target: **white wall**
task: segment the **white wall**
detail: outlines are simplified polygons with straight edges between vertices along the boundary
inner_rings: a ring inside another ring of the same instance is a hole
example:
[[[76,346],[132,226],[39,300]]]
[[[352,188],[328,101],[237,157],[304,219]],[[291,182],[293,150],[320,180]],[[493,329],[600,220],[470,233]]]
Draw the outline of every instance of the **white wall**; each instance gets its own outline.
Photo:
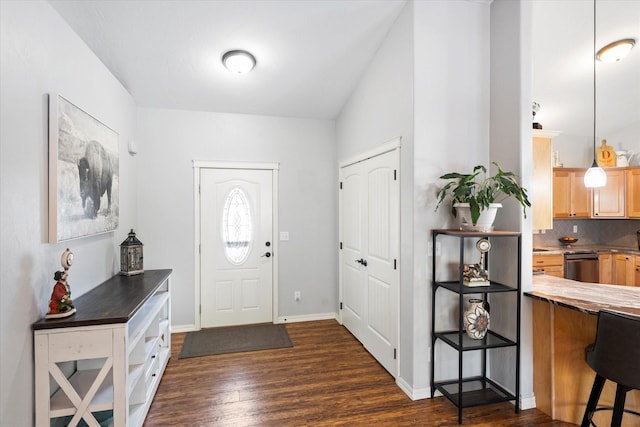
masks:
[[[413,264],[412,254],[413,166],[413,25],[412,17],[413,2],[405,6],[360,82],[344,107],[336,122],[336,135],[338,150],[338,162],[352,157],[399,136],[402,136],[401,157],[401,274],[400,297],[401,302],[400,337],[399,355],[400,359],[399,381],[411,383],[413,367],[413,330],[414,326],[412,308],[413,282],[412,278]]]
[[[636,166],[640,165],[640,120],[632,124],[607,135],[607,144],[611,146],[616,150],[629,151],[635,154],[631,159],[630,164]],[[640,110],[638,115],[640,118]]]
[[[413,239],[414,255],[414,302],[415,343],[413,384],[416,396],[425,397],[429,395],[429,382],[431,278],[431,259],[428,249],[432,229],[452,227],[449,208],[442,208],[435,212],[436,194],[441,184],[438,176],[451,171],[471,171],[476,164],[489,164],[489,5],[481,2],[454,1],[415,2],[415,161],[414,194],[415,202]],[[440,379],[453,378],[457,375],[457,357],[453,357],[445,346],[439,345],[436,349],[436,377]],[[456,299],[450,300],[448,294],[438,295],[438,310],[436,318],[438,325],[448,324],[457,318]],[[457,250],[451,258],[444,249],[437,261],[440,267],[457,260]]]
[[[174,326],[193,326],[195,316],[193,170],[191,160],[267,161],[280,163],[280,231],[290,231],[291,241],[280,243],[280,315],[296,317],[337,311],[337,163],[400,135],[402,138],[402,315],[400,380],[410,387],[415,398],[428,396],[430,260],[426,251],[431,229],[450,226],[447,211],[433,212],[438,176],[449,170],[461,170],[489,161],[489,6],[480,2],[408,2],[334,126],[334,122],[171,110],[136,109],[130,96],[46,2],[0,1],[1,85],[0,213],[2,240],[0,257],[3,285],[0,288],[3,309],[0,315],[0,401],[3,424],[19,426],[33,424],[33,354],[30,324],[45,313],[53,282],[50,277],[59,268],[59,256],[67,245],[77,254],[70,280],[75,298],[117,271],[117,247],[131,227],[145,244],[145,268],[174,268],[173,297]],[[120,133],[120,230],[97,237],[80,239],[67,244],[47,244],[47,92],[59,92]],[[526,131],[511,127],[505,138],[491,145],[491,156],[503,162],[499,150],[511,150],[510,144],[525,144],[504,161],[527,176]],[[510,37],[522,18],[520,9],[506,9],[506,23],[516,20],[495,37]],[[141,153],[131,158],[125,150],[128,139],[135,138]],[[529,124],[528,104],[530,101],[521,93],[512,102],[529,102],[520,112]],[[301,290],[303,296],[301,303],[293,302],[293,290]],[[505,7],[502,0],[496,0],[491,8]],[[507,68],[503,76],[524,71]],[[451,45],[459,49],[458,55],[451,55]]]
[[[172,318],[174,326],[183,329],[193,328],[195,323],[195,293],[197,286],[194,275],[194,237],[193,160],[217,160],[279,163],[279,229],[290,233],[290,240],[281,242],[277,256],[279,264],[279,316],[316,318],[328,314],[334,317],[337,310],[337,222],[337,171],[335,159],[334,121],[312,120],[245,115],[140,108],[138,112],[138,126],[141,166],[138,198],[140,223],[137,235],[145,245],[145,268],[173,268]],[[293,296],[296,290],[301,291],[302,299],[295,303]]]
[[[531,114],[532,96],[532,61],[531,46],[532,40],[531,1],[494,0],[491,6],[491,135],[490,155],[491,161],[498,162],[503,169],[512,171],[519,175],[525,188],[531,188],[533,174]],[[531,253],[532,247],[532,235],[531,208],[526,219],[522,216],[522,208],[513,198],[505,201],[495,224],[498,229],[522,231],[522,253],[521,270],[523,291],[531,290],[532,285],[530,272],[532,267]],[[532,340],[531,299],[522,296],[521,326],[520,393],[522,408],[527,409],[534,406],[532,370],[533,357]],[[492,310],[492,327],[507,336],[515,338],[516,302],[512,295],[495,296],[494,300],[500,301],[500,311]],[[495,353],[490,366],[492,377],[514,392],[513,372],[507,372],[504,366],[514,366],[515,352],[504,351]],[[504,283],[512,283],[515,278],[517,263],[511,262],[492,267],[496,277],[507,277]],[[507,259],[513,257],[514,247],[494,245],[492,251],[494,258]]]
[[[362,76],[358,85],[345,104],[336,121],[337,153],[338,162],[348,159],[399,136],[403,137],[402,146],[404,151],[413,151],[404,149],[407,143],[411,143],[413,120],[413,78],[412,74],[413,54],[412,16],[414,6],[412,2],[408,2],[391,28],[380,48]]]
[[[585,133],[581,135],[569,134],[564,132],[553,139],[553,150],[558,151],[559,161],[565,167],[574,167],[585,168],[590,167],[593,161],[593,132],[585,128]],[[639,166],[640,164],[640,129],[640,122],[636,122],[626,127],[610,133],[605,136],[597,135],[596,140],[596,147],[600,147],[602,139],[606,139],[608,145],[614,148],[614,150],[628,151],[636,155],[630,158],[631,166]]]
[[[136,161],[127,154],[126,141],[133,137],[135,125],[135,106],[130,95],[51,7],[46,1],[1,1],[0,6],[0,219],[1,226],[0,263],[1,278],[0,299],[2,306],[0,313],[0,410],[3,426],[32,426],[34,421],[33,382],[33,339],[30,325],[45,314],[53,285],[53,273],[60,268],[60,256],[67,246],[75,253],[75,265],[71,268],[69,281],[74,299],[118,272],[118,245],[126,236],[125,228],[130,225],[135,226],[137,217],[136,204],[137,188]],[[120,229],[112,233],[56,244],[47,243],[47,215],[48,125],[47,93],[59,93],[120,134]]]
[[[489,162],[489,47],[490,9],[488,4],[469,2],[431,1],[408,3],[380,50],[337,120],[338,159],[349,157],[398,135],[402,136],[402,251],[400,383],[413,398],[429,397],[430,295],[431,259],[426,251],[431,229],[449,227],[450,216],[447,210],[435,211],[435,194],[439,185],[438,177],[447,171],[471,169],[476,164]],[[453,377],[458,363],[447,364],[443,355],[436,374],[440,377]],[[451,314],[452,306],[439,314],[446,320]],[[456,46],[458,53],[451,55],[451,46]]]

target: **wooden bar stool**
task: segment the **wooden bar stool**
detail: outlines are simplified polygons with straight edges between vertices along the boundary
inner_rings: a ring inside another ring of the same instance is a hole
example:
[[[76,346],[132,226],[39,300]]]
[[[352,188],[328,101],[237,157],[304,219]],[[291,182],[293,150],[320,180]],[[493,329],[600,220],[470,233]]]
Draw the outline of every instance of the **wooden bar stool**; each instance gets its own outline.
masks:
[[[585,348],[585,360],[596,373],[595,378],[582,422],[581,427],[595,426],[592,420],[594,412],[602,410],[613,410],[611,425],[617,427],[621,425],[623,413],[629,413],[640,417],[640,413],[624,409],[626,394],[629,390],[640,389],[640,317],[607,311],[600,311],[598,315],[596,338],[595,343]],[[606,380],[614,381],[617,385],[614,407],[596,407]]]

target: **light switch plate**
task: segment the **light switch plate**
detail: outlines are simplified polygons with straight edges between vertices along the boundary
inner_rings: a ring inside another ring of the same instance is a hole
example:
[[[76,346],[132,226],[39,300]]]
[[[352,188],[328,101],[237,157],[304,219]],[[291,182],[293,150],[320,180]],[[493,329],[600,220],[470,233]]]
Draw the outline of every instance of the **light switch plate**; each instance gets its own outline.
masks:
[[[281,231],[280,234],[280,241],[288,241],[289,239],[289,232],[285,231]]]

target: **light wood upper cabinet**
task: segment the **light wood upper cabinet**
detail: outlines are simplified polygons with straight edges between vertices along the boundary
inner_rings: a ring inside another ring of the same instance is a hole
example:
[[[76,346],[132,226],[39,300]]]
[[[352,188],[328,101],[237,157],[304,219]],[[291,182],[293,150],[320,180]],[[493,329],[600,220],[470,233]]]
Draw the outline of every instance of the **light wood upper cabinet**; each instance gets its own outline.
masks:
[[[552,156],[552,138],[560,133],[556,131],[533,130],[533,176],[531,197],[532,207],[532,215],[533,229],[553,229],[553,179]]]
[[[625,217],[626,213],[625,204],[625,186],[626,174],[624,169],[618,169],[606,168],[607,184],[603,187],[593,189],[593,218],[614,218]]]
[[[553,171],[553,218],[591,218],[592,206],[592,192],[584,184],[585,169],[561,168],[555,168]]]
[[[626,171],[626,184],[627,188],[626,193],[626,213],[629,218],[640,218],[640,168],[631,168]]]

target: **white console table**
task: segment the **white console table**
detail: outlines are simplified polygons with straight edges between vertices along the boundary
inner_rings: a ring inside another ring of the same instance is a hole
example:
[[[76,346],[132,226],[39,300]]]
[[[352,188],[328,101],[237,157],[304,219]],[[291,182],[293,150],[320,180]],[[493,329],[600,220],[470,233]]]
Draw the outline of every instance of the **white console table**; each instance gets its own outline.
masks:
[[[37,427],[57,425],[76,426],[82,419],[88,426],[142,426],[170,356],[170,277],[172,270],[147,270],[143,274],[132,276],[116,275],[73,301],[77,312],[68,318],[58,319],[43,319],[33,324],[35,364],[35,419]]]

